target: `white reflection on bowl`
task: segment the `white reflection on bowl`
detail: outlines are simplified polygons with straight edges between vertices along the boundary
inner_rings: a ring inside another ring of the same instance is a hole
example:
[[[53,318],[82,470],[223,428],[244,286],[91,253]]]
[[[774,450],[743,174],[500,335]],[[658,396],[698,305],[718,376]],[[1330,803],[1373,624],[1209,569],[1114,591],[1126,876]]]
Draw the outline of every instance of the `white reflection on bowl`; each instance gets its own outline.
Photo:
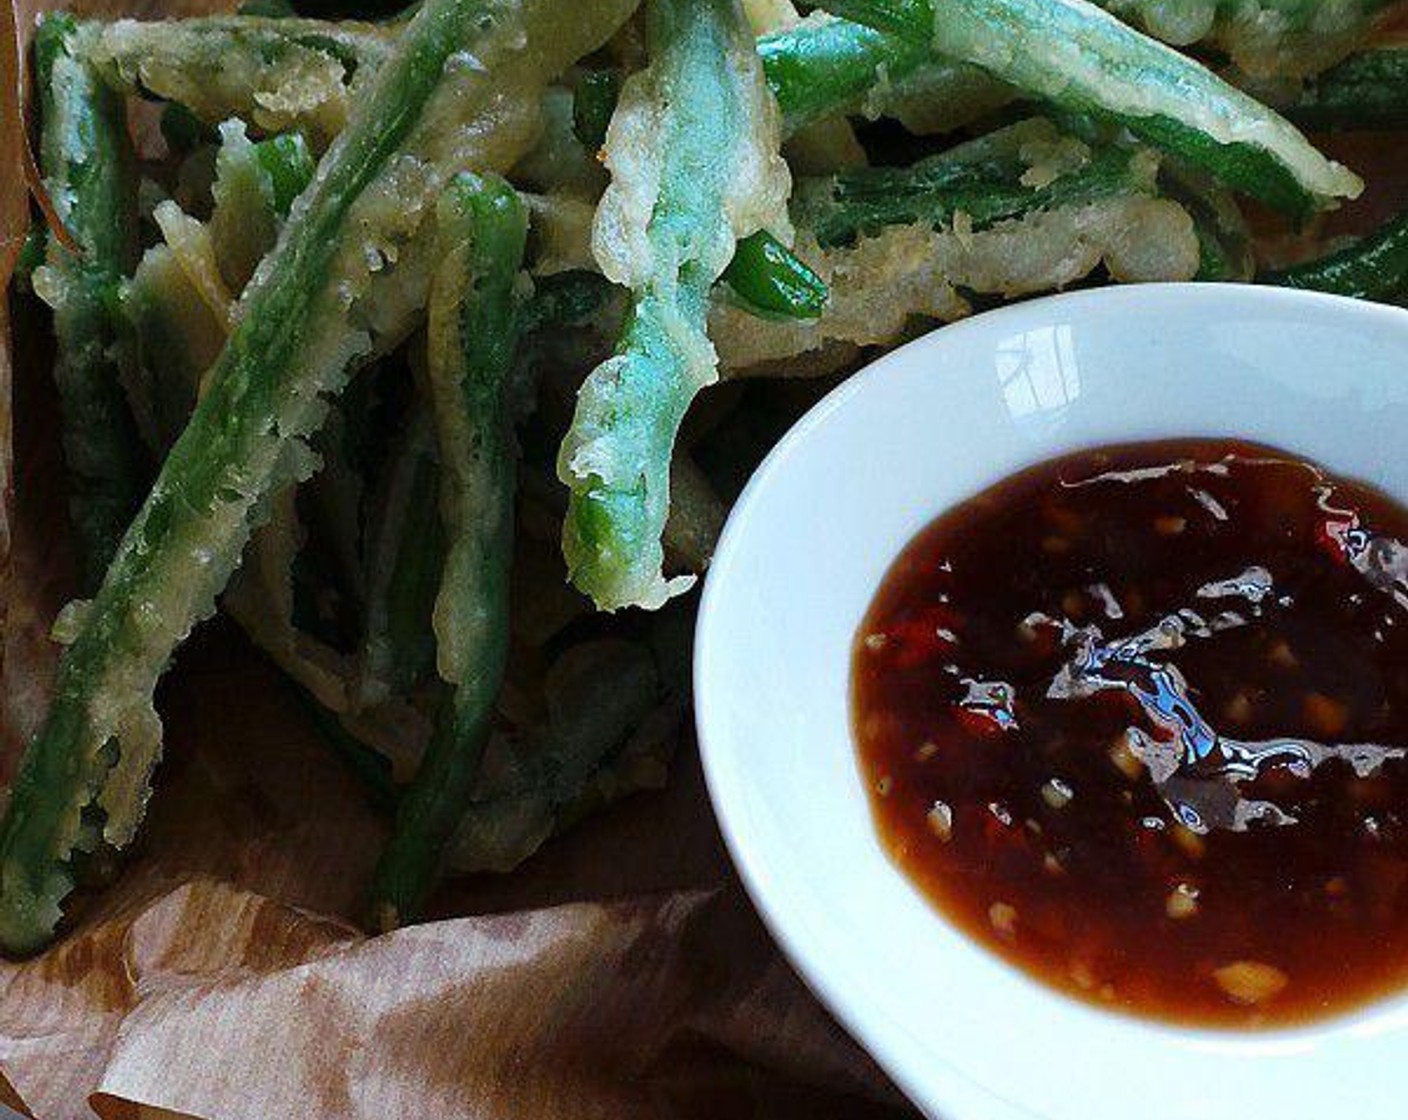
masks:
[[[1066,408],[1079,396],[1081,386],[1071,327],[1065,324],[1056,324],[1014,334],[1000,343],[995,350],[995,367],[1010,417],[1026,426],[1035,420],[1047,431],[1059,426]]]

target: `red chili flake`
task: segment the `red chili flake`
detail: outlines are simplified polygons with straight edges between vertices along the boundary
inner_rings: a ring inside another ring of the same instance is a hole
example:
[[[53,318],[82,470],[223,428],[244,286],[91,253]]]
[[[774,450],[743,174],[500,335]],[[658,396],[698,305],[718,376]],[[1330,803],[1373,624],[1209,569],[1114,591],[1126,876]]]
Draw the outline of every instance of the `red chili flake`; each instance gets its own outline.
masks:
[[[1317,546],[1340,562],[1345,562],[1351,554],[1359,550],[1362,533],[1358,514],[1352,510],[1329,509],[1325,519],[1316,523],[1315,536]]]

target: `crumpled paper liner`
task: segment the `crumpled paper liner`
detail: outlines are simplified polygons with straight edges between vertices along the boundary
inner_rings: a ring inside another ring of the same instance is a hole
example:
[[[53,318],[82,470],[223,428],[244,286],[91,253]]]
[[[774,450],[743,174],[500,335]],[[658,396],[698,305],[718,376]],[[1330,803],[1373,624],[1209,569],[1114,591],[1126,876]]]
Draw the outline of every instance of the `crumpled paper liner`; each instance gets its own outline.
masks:
[[[437,921],[372,939],[354,924],[385,827],[312,729],[291,691],[231,628],[216,621],[183,651],[160,696],[168,743],[147,822],[119,880],[100,894],[79,899],[72,927],[56,945],[29,962],[0,962],[0,1101],[46,1120],[186,1116],[217,1120],[329,1120],[423,1116],[559,1120],[656,1118],[904,1116],[910,1111],[867,1058],[834,1025],[779,957],[743,898],[719,843],[692,750],[682,750],[668,790],[636,799],[554,842],[514,875],[454,882],[435,901]],[[56,653],[47,633],[53,614],[71,594],[47,342],[38,322],[8,322],[0,299],[0,780],[7,784],[23,744],[43,714]],[[14,57],[0,56],[0,289],[7,279],[27,215],[19,167]],[[84,13],[153,14],[229,6],[209,3],[99,3],[75,5]],[[4,47],[32,29],[35,11],[54,4],[21,0],[16,24],[0,3]],[[20,319],[35,315],[32,303],[13,301]]]
[[[194,880],[128,915],[94,927],[23,977],[48,1000],[70,1064],[65,1085],[108,1120],[136,1115],[132,1102],[155,1102],[178,1114],[228,1118],[441,1116],[619,1118],[774,1115],[881,1116],[876,1083],[775,959],[761,952],[751,914],[715,892],[693,892],[441,921],[366,941],[342,923],[208,880]],[[66,1009],[50,990],[66,980]],[[70,1115],[35,1104],[39,1115]]]

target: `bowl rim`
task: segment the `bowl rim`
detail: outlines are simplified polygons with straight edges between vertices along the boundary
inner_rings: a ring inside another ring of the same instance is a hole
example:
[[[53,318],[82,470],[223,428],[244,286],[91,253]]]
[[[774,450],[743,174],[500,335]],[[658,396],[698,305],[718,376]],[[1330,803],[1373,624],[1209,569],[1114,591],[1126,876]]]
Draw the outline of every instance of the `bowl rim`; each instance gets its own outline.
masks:
[[[848,1034],[869,1053],[911,1102],[927,1115],[960,1118],[980,1116],[987,1120],[1044,1120],[1044,1115],[1008,1098],[953,1062],[939,1057],[946,1077],[922,1079],[899,1052],[900,1028],[872,1009],[859,1007],[845,990],[840,971],[830,969],[773,894],[764,854],[752,850],[739,815],[734,815],[724,758],[710,727],[708,682],[713,673],[712,628],[727,574],[740,547],[738,526],[752,503],[799,445],[838,410],[847,407],[893,367],[910,361],[919,353],[959,343],[965,337],[1037,319],[1049,324],[1057,308],[1081,312],[1097,305],[1104,311],[1164,301],[1197,303],[1216,297],[1221,310],[1235,300],[1251,301],[1255,310],[1306,309],[1307,314],[1357,317],[1366,329],[1397,331],[1408,345],[1408,309],[1323,292],[1241,283],[1205,282],[1165,282],[1116,286],[1054,294],[994,309],[932,330],[875,358],[825,394],[770,449],[737,498],[718,542],[703,588],[695,631],[692,679],[696,734],[705,782],[718,826],[733,865],[767,930],[801,979]],[[1189,1027],[1090,1008],[1091,1013],[1172,1037],[1274,1041],[1316,1030],[1334,1018],[1253,1032],[1204,1027]],[[926,517],[939,517],[951,504],[936,507]],[[1047,989],[1053,998],[1078,1003],[1053,989]]]

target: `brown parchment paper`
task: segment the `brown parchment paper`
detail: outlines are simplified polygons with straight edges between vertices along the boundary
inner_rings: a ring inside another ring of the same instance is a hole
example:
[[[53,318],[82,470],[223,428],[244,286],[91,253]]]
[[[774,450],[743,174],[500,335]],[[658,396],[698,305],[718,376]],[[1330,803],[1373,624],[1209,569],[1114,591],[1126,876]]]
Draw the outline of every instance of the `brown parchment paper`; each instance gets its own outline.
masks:
[[[514,876],[460,881],[443,892],[432,923],[371,939],[353,924],[383,826],[321,743],[286,685],[232,630],[216,621],[185,649],[159,695],[168,745],[148,819],[132,858],[114,887],[81,902],[74,930],[36,960],[0,964],[0,1100],[46,1120],[184,1115],[217,1120],[463,1117],[521,1120],[906,1116],[908,1108],[865,1056],[838,1030],[776,953],[737,886],[717,838],[691,743],[680,751],[668,790],[627,803],[549,845]],[[0,779],[7,784],[20,750],[41,716],[55,656],[46,629],[71,591],[46,344],[37,324],[6,319],[34,312],[17,299],[0,307]],[[0,288],[4,288],[25,222],[14,48],[48,0],[19,0],[13,23],[4,2],[0,89]],[[76,5],[83,13],[156,15],[229,6],[199,1],[98,3]]]

